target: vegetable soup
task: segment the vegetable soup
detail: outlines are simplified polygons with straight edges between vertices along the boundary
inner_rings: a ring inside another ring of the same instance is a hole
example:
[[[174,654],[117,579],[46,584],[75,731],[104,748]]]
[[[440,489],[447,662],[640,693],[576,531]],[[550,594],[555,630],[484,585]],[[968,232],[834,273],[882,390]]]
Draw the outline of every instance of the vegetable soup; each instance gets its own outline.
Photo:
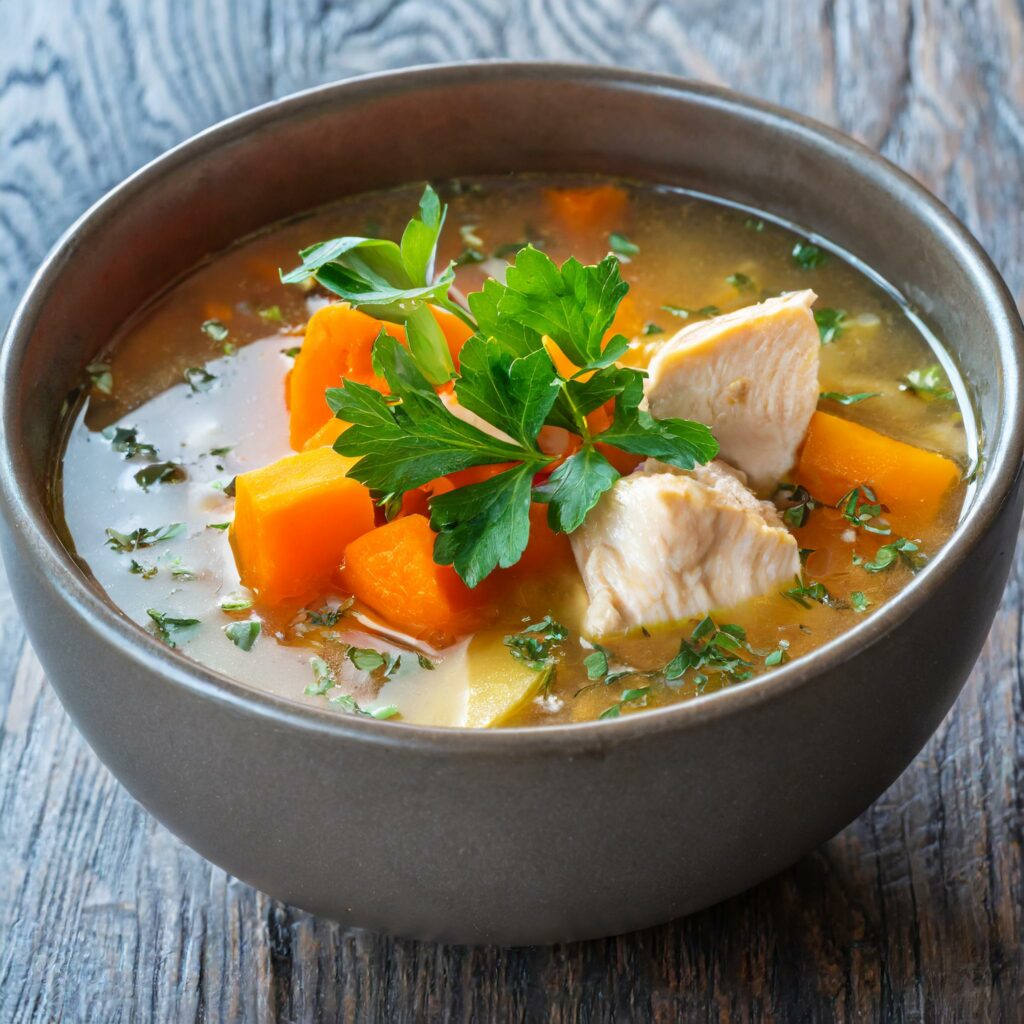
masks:
[[[242,241],[198,267],[138,314],[94,363],[70,412],[58,486],[67,543],[124,614],[191,658],[251,686],[342,713],[425,724],[482,727],[552,724],[619,717],[743,684],[830,641],[893,599],[950,536],[980,462],[970,407],[950,359],[891,288],[828,243],[753,212],[673,189],[586,176],[523,176],[446,182],[357,196]]]

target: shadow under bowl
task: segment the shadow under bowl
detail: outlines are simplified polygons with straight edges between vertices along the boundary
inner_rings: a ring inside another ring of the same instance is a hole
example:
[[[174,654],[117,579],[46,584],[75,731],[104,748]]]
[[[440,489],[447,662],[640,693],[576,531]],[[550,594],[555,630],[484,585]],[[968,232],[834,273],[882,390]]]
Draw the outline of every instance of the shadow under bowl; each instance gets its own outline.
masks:
[[[990,261],[948,211],[909,178],[865,148],[817,124],[721,90],[672,78],[581,66],[490,63],[413,69],[342,82],[269,104],[212,128],[156,160],[109,194],[72,227],[40,268],[11,324],[2,354],[0,480],[4,559],[35,650],[67,710],[98,755],[137,799],[185,842],[233,874],[276,897],[339,921],[414,937],[512,944],[581,939],[646,927],[710,904],[772,875],[842,828],[883,791],[909,763],[951,706],[985,639],[1005,582],[1021,517],[1021,322]],[[88,363],[133,312],[198,261],[257,229],[354,192],[420,179],[510,172],[600,172],[693,189],[759,208],[815,231],[848,250],[894,285],[947,344],[969,387],[985,439],[986,473],[953,539],[899,597],[820,650],[749,684],[677,706],[606,722],[486,732],[386,723],[312,709],[241,685],[168,650],[120,613],[66,551],[51,515],[62,404]]]

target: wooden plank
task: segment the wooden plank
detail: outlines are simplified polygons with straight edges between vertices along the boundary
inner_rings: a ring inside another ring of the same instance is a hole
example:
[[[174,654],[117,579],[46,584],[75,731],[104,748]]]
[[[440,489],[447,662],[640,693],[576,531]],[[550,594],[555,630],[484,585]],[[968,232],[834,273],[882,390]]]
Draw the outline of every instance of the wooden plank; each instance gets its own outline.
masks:
[[[0,594],[0,1020],[418,1020],[823,1019],[1014,1020],[1022,981],[1024,693],[1020,670],[1023,561],[1019,558],[987,648],[962,698],[925,751],[880,802],[836,839],[782,875],[749,893],[673,925],[621,938],[548,950],[464,949],[401,941],[339,928],[269,900],[211,867],[150,820],[112,780],[67,721],[27,648],[5,585]],[[84,0],[68,15],[28,0],[6,0],[0,12],[0,179],[0,324],[46,249],[80,210],[144,161],[211,122],[271,97],[352,73],[436,60],[502,56],[601,61],[682,73],[733,86],[822,118],[878,147],[943,197],[979,237],[1024,299],[1024,10],[1011,0],[912,0],[703,4],[576,0],[515,5],[499,0],[229,0],[154,0],[143,5]]]

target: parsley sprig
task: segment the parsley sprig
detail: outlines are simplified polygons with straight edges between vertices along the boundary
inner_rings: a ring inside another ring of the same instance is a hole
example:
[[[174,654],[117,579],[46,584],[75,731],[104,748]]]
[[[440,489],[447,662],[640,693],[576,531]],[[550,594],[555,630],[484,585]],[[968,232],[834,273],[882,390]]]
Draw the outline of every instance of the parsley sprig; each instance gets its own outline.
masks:
[[[644,371],[616,366],[629,344],[622,334],[607,335],[628,288],[614,253],[592,266],[570,258],[560,266],[531,244],[519,249],[503,283],[490,279],[468,299],[468,312],[452,300],[453,264],[433,277],[434,255],[446,211],[429,185],[400,242],[347,237],[320,243],[301,252],[302,264],[281,279],[298,284],[312,276],[323,286],[377,318],[406,324],[408,348],[382,331],[372,349],[374,368],[388,383],[389,395],[352,380],[326,392],[327,403],[338,418],[350,424],[334,445],[337,452],[359,460],[348,473],[374,491],[386,510],[398,508],[402,495],[437,478],[476,466],[507,465],[498,475],[430,499],[431,525],[438,534],[433,556],[439,564],[451,564],[468,586],[475,586],[496,569],[517,563],[529,540],[531,501],[548,504],[548,522],[555,531],[573,532],[620,475],[598,445],[662,461],[686,471],[715,457],[719,448],[707,426],[682,419],[656,419],[642,408]],[[457,373],[430,305],[450,310],[475,330],[461,349]],[[564,428],[579,438],[578,448],[562,462],[542,450],[538,438],[545,425]],[[439,399],[436,388],[452,381],[458,403],[501,433],[497,437],[461,420]],[[594,434],[587,417],[611,402],[611,424]],[[563,373],[557,369],[546,344],[553,344],[575,369]]]

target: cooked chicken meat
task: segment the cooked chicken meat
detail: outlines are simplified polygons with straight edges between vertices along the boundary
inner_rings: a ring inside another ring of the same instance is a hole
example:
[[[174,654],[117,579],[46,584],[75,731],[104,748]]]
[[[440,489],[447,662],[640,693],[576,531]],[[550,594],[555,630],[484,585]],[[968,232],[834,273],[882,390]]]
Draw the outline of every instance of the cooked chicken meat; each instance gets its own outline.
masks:
[[[720,458],[745,472],[754,488],[763,491],[773,487],[793,466],[818,400],[819,334],[810,308],[816,297],[811,290],[785,295],[686,327],[665,343],[650,362],[646,396],[650,412],[657,418],[678,417],[707,423],[720,443]]]
[[[801,571],[797,542],[785,529],[773,504],[758,500],[744,484],[742,474],[717,461],[686,474],[649,459],[638,471],[617,481],[570,539],[589,599],[583,632],[594,639],[621,634],[640,627],[675,623],[718,608],[726,608],[791,581]]]

